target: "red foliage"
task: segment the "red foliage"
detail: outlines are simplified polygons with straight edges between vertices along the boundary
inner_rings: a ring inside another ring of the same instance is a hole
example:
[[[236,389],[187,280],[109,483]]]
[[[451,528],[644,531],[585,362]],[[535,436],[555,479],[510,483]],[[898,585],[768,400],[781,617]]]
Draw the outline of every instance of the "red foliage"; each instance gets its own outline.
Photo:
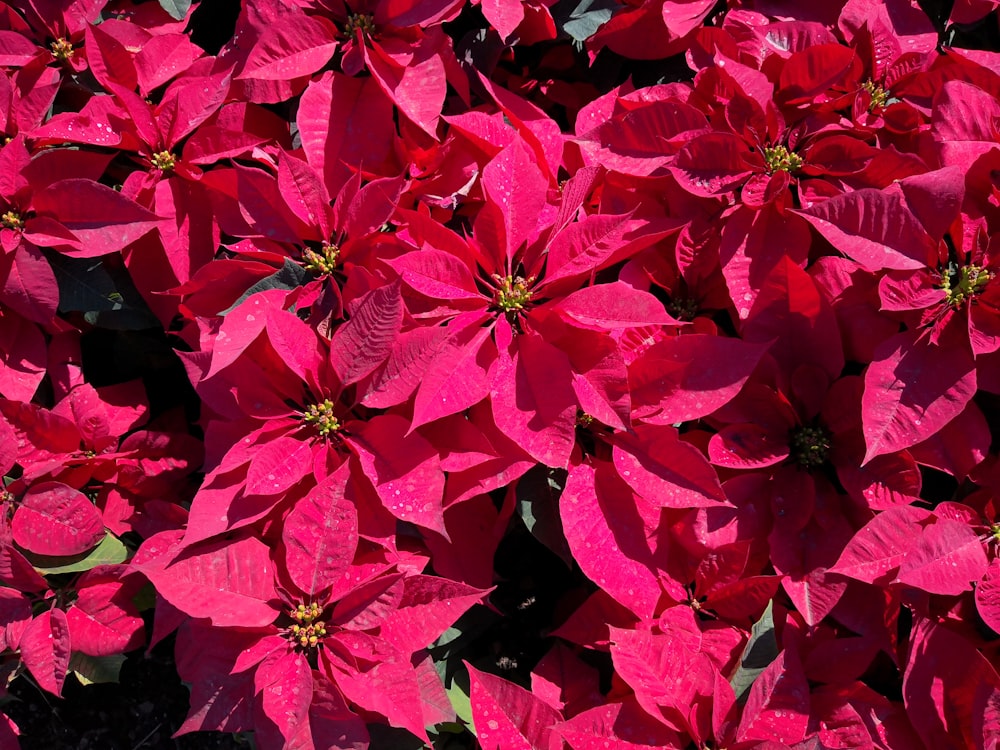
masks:
[[[995,52],[948,47],[963,26],[995,13],[996,2],[955,2],[944,38],[916,2],[865,0],[804,6],[763,1],[586,3],[507,0],[247,1],[217,55],[194,43],[195,11],[185,2],[11,0],[0,5],[0,638],[6,671],[25,672],[55,695],[71,676],[175,633],[178,675],[191,686],[191,712],[177,731],[252,731],[261,750],[369,747],[371,726],[388,723],[430,744],[467,728],[483,748],[996,748],[1000,730],[1000,465],[995,434],[1000,388],[1000,63]],[[505,612],[504,546],[524,531],[564,561],[568,583],[552,593],[534,656],[498,657],[500,627],[484,636],[487,606]],[[182,362],[196,409],[166,403],[154,375]],[[673,55],[658,84],[596,82],[611,60],[637,74]],[[109,363],[94,362],[101,334],[126,342]],[[16,726],[4,718],[0,749],[16,744]],[[140,331],[155,331],[160,349],[135,346]]]

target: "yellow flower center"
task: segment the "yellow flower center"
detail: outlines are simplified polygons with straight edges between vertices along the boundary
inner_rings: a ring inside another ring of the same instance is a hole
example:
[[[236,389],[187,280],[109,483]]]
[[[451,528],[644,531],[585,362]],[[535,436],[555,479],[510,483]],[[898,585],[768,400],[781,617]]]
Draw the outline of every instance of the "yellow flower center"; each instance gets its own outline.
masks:
[[[871,100],[869,106],[869,112],[884,108],[887,104],[890,97],[889,92],[880,85],[875,83],[870,79],[861,85],[863,89],[870,94]]]
[[[10,229],[17,230],[22,230],[24,227],[24,222],[20,214],[12,210],[9,210],[1,215],[0,216],[0,226]]]
[[[947,269],[941,273],[941,288],[946,292],[946,304],[955,307],[962,305],[965,301],[973,298],[981,292],[993,277],[993,273],[977,265],[970,265],[959,267],[951,262]]]
[[[151,158],[151,162],[154,168],[166,172],[172,171],[176,165],[176,157],[168,151],[164,150],[153,154]]]
[[[330,399],[325,399],[323,402],[310,405],[302,414],[302,421],[307,424],[313,425],[321,438],[327,438],[338,431],[341,426],[338,420],[334,415],[334,405]]]
[[[314,602],[308,605],[300,604],[287,612],[294,623],[287,629],[287,637],[294,644],[303,649],[311,649],[317,647],[327,634],[324,622],[318,618],[322,615],[322,607]]]
[[[505,313],[517,312],[523,310],[530,300],[532,295],[530,288],[536,277],[525,278],[520,276],[514,277],[508,276],[504,277],[494,274],[493,278],[497,285],[493,301],[494,305]]]
[[[773,173],[778,171],[791,172],[795,171],[801,168],[803,163],[803,159],[795,153],[790,151],[783,145],[764,147],[764,159],[769,173]]]
[[[303,250],[302,255],[305,262],[304,268],[318,275],[326,275],[332,273],[336,268],[339,262],[339,249],[334,243],[324,243],[319,252],[308,248]]]
[[[74,55],[74,51],[72,43],[68,40],[64,38],[60,38],[50,44],[50,48],[53,58],[61,62],[66,61]]]

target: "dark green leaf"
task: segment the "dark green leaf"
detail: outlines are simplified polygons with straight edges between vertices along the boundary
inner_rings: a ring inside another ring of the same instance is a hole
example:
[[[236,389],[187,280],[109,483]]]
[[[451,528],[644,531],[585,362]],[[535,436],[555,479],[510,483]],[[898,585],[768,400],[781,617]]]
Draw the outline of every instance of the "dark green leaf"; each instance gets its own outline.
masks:
[[[192,0],[159,0],[160,6],[173,18],[179,21],[185,18],[192,4]]]
[[[578,43],[584,43],[596,33],[598,29],[612,17],[614,9],[621,5],[616,0],[581,0],[569,11],[568,15],[560,19],[562,31]],[[573,3],[560,4],[560,10]]]
[[[74,312],[81,313],[87,322],[98,327],[116,330],[139,330],[158,327],[159,323],[135,287],[119,256],[112,255],[95,258],[73,258],[54,251],[47,251],[45,254],[56,276],[60,294],[59,311],[64,314]]]
[[[476,648],[476,644],[490,628],[495,627],[499,617],[495,611],[483,606],[474,606],[463,614],[451,627],[444,631],[429,648],[432,661],[445,689],[453,708],[460,719],[471,727],[472,722],[469,695],[470,687],[468,673],[462,661]]]
[[[744,649],[738,666],[730,681],[735,693],[737,702],[741,705],[746,701],[750,688],[759,675],[779,654],[773,619],[773,600],[767,606],[760,619],[753,626],[750,638]]]
[[[140,613],[153,610],[156,604],[156,592],[154,587],[150,584],[146,584],[131,598],[132,602]]]
[[[525,474],[519,481],[516,488],[517,511],[529,532],[540,542],[566,563],[567,567],[572,568],[573,558],[564,534],[558,508],[558,501],[564,482],[564,473],[542,466],[536,466]]]
[[[75,674],[83,685],[106,683],[118,683],[121,668],[126,658],[124,655],[113,655],[98,657],[87,655],[80,652],[74,652],[69,663],[69,670]]]
[[[446,664],[449,659],[455,659],[459,661],[467,655],[466,650],[473,641],[498,622],[498,615],[492,610],[486,607],[477,605],[466,611],[452,626],[445,630],[429,648],[435,663],[440,673],[445,676],[442,665]]]
[[[276,289],[291,290],[303,285],[310,275],[308,271],[300,265],[291,260],[286,258],[283,267],[273,274],[260,280],[249,288],[228,308],[220,313],[226,315],[237,307],[251,295],[261,291]]]

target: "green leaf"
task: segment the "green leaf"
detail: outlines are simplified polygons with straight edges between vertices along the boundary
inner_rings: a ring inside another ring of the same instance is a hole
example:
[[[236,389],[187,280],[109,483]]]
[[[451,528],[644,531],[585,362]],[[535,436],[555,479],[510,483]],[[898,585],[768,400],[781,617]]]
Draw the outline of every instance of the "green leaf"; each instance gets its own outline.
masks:
[[[159,0],[160,6],[173,18],[179,21],[185,18],[192,4],[192,0]]]
[[[89,324],[113,330],[139,330],[159,327],[159,322],[135,287],[119,256],[112,255],[95,258],[73,258],[54,251],[47,251],[45,255],[54,271],[59,289],[59,313],[79,312]]]
[[[153,610],[156,604],[156,592],[152,584],[145,584],[132,598],[132,602],[139,612],[143,612]]]
[[[737,701],[741,706],[746,701],[750,688],[761,672],[778,657],[779,652],[773,619],[773,601],[770,601],[760,619],[753,626],[750,638],[744,649],[738,666],[730,681],[735,693]]]
[[[558,500],[565,482],[565,473],[542,466],[536,466],[527,472],[518,482],[516,489],[516,510],[529,532],[541,543],[561,559],[570,569],[573,565],[573,558],[564,534],[558,508]]]
[[[225,315],[235,309],[246,299],[253,294],[262,291],[273,289],[291,290],[303,285],[310,275],[308,271],[300,265],[291,260],[286,258],[283,267],[273,274],[257,282],[249,288],[228,308],[219,314]]]
[[[435,668],[444,686],[450,702],[457,715],[467,726],[471,732],[472,725],[469,677],[462,660],[474,645],[490,628],[495,627],[499,617],[495,612],[484,606],[477,605],[464,613],[453,626],[444,631],[429,648]]]
[[[463,635],[462,629],[458,627],[452,626],[445,630],[431,646],[431,648],[442,649],[443,654],[449,651],[443,648],[457,642]]]
[[[67,557],[59,557],[25,554],[38,572],[45,575],[85,572],[99,565],[108,564],[115,564],[125,562],[129,556],[128,548],[111,532],[107,532],[105,537],[101,542],[88,552],[79,555]]]
[[[583,43],[596,33],[598,29],[612,17],[614,10],[620,5],[614,0],[581,0],[574,9],[570,11],[568,17],[557,18],[557,25],[561,26],[562,31],[573,39],[575,43]]]
[[[469,693],[468,677],[466,673],[463,680],[458,679],[458,675],[451,681],[450,685],[446,686],[445,690],[450,702],[458,717],[466,724],[468,729],[472,732],[473,722],[471,708],[471,703]],[[464,683],[464,686],[460,682]]]
[[[124,655],[114,655],[98,657],[87,655],[80,652],[73,652],[69,664],[69,670],[74,673],[83,685],[106,683],[118,683],[121,668],[126,658]]]
[[[446,674],[441,665],[454,658],[458,663],[460,671],[465,669],[460,664],[460,660],[473,642],[491,628],[495,627],[500,618],[494,611],[485,606],[477,605],[468,610],[450,627],[443,632],[429,647],[439,673],[445,678]],[[455,672],[447,671],[448,677]]]

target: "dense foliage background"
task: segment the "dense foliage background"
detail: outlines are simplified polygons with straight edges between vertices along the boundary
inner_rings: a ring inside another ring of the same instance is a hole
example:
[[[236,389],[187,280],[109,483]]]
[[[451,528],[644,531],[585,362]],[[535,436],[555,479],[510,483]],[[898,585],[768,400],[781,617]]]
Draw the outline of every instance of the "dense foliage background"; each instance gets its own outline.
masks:
[[[779,0],[357,0],[10,0],[0,3],[0,663],[0,747],[501,748],[511,750],[815,748],[1000,748],[1000,462],[1000,29],[994,0],[783,2]]]

